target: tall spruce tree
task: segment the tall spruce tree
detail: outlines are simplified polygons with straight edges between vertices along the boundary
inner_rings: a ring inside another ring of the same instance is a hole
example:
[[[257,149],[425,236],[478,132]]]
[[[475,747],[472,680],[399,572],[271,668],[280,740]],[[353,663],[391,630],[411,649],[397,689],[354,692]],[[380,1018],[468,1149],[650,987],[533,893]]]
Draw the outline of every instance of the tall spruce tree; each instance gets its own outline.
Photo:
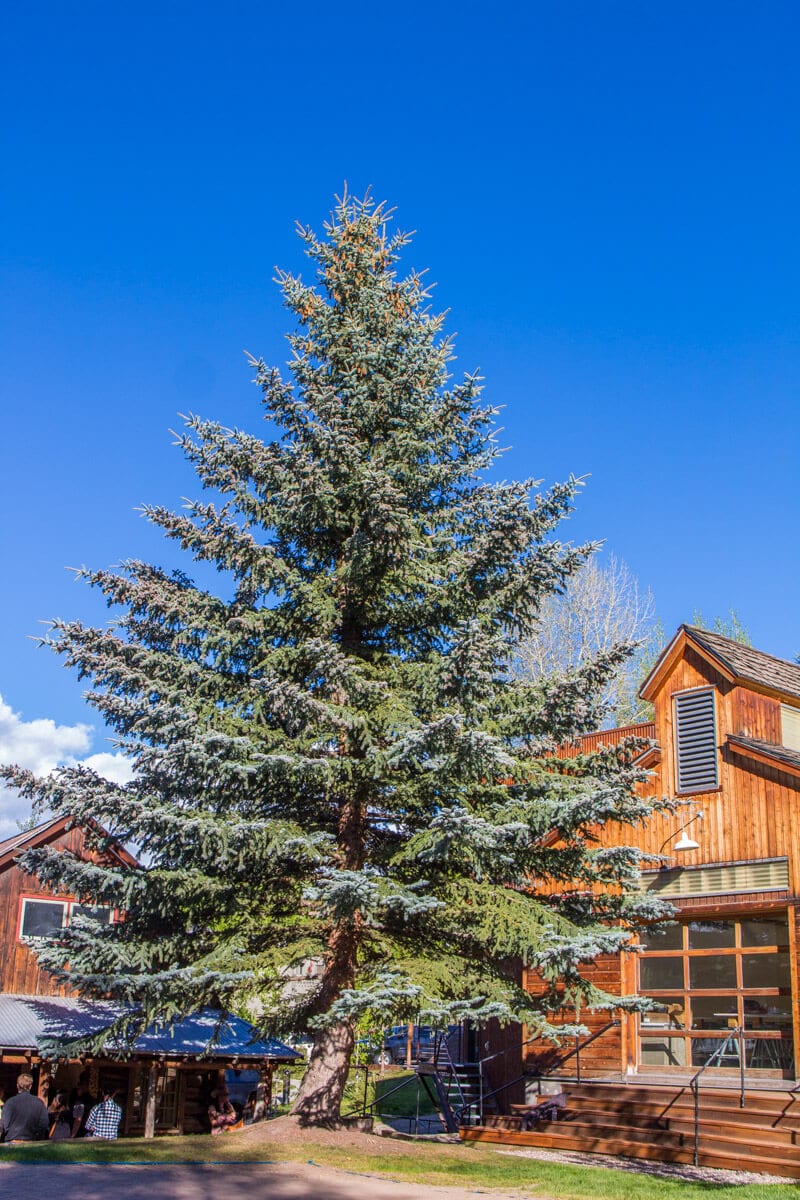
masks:
[[[336,1120],[359,1015],[368,1011],[384,1020],[520,1019],[547,1034],[552,1007],[619,1004],[583,978],[582,965],[622,944],[627,926],[658,914],[636,891],[637,851],[597,848],[591,830],[609,820],[638,823],[649,809],[634,793],[636,744],[565,762],[553,750],[601,723],[603,686],[629,650],[617,645],[559,681],[521,682],[509,668],[518,639],[534,632],[539,608],[585,560],[592,547],[569,548],[552,537],[577,494],[575,478],[540,494],[536,482],[486,482],[498,454],[493,408],[481,407],[478,376],[450,381],[451,347],[418,272],[399,277],[395,266],[408,237],[388,232],[384,207],[344,196],[319,238],[307,227],[299,231],[317,271],[313,283],[281,271],[278,281],[293,317],[291,381],[254,359],[266,416],[281,435],[271,442],[191,416],[179,443],[214,502],[193,501],[180,513],[148,507],[148,518],[197,561],[215,564],[226,581],[218,596],[179,573],[132,560],[112,571],[83,572],[117,615],[104,629],[57,620],[45,641],[92,685],[88,697],[135,766],[135,780],[119,786],[78,765],[39,780],[14,767],[5,774],[42,809],[88,824],[98,850],[104,845],[94,821],[142,852],[142,867],[125,871],[41,849],[22,860],[43,881],[127,914],[117,925],[78,920],[55,942],[39,946],[41,962],[82,992],[132,1004],[140,1022],[178,1017],[208,1004],[240,1011],[255,1002],[265,1028],[312,1028],[314,1047],[294,1111],[305,1122]],[[324,960],[323,974],[308,992],[288,995],[283,971],[311,956]],[[551,985],[548,999],[534,1001],[518,984],[521,961],[537,965]]]

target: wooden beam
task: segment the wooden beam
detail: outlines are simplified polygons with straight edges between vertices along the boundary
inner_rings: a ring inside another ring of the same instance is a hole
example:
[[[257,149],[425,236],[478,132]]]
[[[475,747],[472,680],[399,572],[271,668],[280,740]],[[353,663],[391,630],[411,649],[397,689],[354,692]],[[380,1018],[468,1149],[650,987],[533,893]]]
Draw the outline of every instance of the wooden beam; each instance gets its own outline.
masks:
[[[154,1138],[156,1125],[157,1079],[157,1065],[153,1062],[149,1067],[147,1078],[147,1085],[145,1107],[144,1138]]]

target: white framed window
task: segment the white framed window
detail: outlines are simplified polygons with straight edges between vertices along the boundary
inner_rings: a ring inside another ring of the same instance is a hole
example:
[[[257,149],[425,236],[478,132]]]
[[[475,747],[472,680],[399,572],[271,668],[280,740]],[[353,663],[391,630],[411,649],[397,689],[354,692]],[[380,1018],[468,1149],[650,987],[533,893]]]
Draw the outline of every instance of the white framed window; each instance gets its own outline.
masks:
[[[88,916],[107,924],[113,923],[115,916],[115,910],[106,906],[85,905],[73,900],[65,900],[36,896],[22,896],[20,903],[19,926],[19,940],[38,937],[52,937],[69,924],[73,916],[82,915]]]
[[[714,688],[702,688],[675,694],[673,698],[675,719],[674,730],[676,789],[679,794],[704,792],[716,789],[719,785],[718,754]]]
[[[67,901],[62,901],[39,898],[23,897],[21,901],[19,932],[20,939],[36,937],[51,937],[66,925],[68,905]]]

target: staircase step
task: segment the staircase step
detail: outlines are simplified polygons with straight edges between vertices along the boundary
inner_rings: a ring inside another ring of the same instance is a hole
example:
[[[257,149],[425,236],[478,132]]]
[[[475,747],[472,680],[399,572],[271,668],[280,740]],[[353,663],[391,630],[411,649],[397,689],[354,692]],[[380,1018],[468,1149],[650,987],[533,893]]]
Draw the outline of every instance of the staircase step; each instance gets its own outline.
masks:
[[[582,1085],[564,1084],[567,1103],[557,1120],[543,1120],[524,1129],[530,1115],[521,1105],[510,1115],[484,1116],[483,1123],[460,1131],[466,1140],[479,1140],[675,1162],[692,1162],[694,1157],[694,1096],[688,1086],[658,1088],[645,1086],[588,1082]],[[699,1161],[703,1165],[755,1171],[800,1179],[800,1102],[791,1092],[746,1092],[744,1109],[737,1089],[706,1089],[700,1093],[699,1122]]]
[[[693,1145],[688,1143],[680,1146],[639,1142],[623,1137],[582,1137],[564,1132],[518,1132],[480,1127],[462,1128],[461,1135],[465,1141],[477,1141],[575,1151],[633,1158],[686,1163],[693,1163]],[[800,1161],[788,1160],[773,1154],[748,1151],[746,1155],[734,1148],[722,1146],[700,1149],[699,1165],[736,1170],[746,1170],[800,1179]]]
[[[700,1112],[700,1128],[708,1131],[733,1132],[743,1139],[768,1140],[772,1138],[777,1142],[800,1145],[800,1127],[794,1117],[784,1121],[770,1120],[769,1114],[749,1114],[740,1110],[721,1109],[713,1112]],[[668,1110],[657,1116],[609,1109],[567,1108],[562,1113],[561,1121],[565,1123],[577,1121],[603,1127],[612,1124],[616,1127],[657,1128],[667,1128],[685,1132],[694,1130],[694,1111],[682,1110]]]

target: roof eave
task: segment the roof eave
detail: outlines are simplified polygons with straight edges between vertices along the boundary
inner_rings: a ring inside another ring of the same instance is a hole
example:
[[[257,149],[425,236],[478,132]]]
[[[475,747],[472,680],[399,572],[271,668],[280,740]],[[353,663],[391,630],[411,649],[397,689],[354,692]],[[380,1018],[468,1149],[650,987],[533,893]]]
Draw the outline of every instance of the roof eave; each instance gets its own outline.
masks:
[[[762,747],[755,747],[747,744],[738,739],[733,735],[728,735],[727,743],[733,753],[770,767],[800,778],[800,764],[791,763],[777,753],[771,755],[768,750]],[[776,747],[777,751],[781,747]]]
[[[737,676],[721,658],[694,636],[690,626],[682,624],[674,637],[661,654],[639,690],[639,696],[646,701],[652,701],[664,678],[684,655],[686,649],[689,645],[697,654],[714,667],[714,669],[731,683],[736,682]]]

